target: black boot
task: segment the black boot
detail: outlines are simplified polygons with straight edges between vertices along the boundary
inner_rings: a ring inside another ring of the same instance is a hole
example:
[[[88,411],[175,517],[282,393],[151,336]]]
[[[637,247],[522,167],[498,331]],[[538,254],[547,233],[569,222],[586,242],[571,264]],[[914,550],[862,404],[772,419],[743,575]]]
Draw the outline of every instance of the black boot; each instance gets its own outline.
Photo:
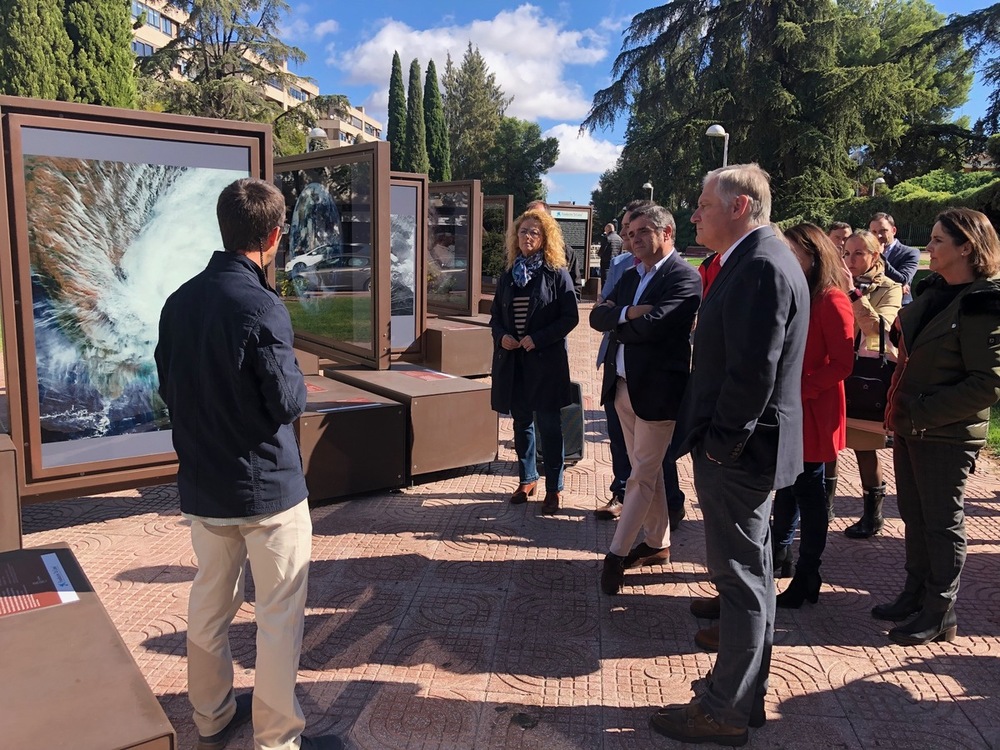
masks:
[[[804,600],[814,604],[817,603],[822,581],[818,570],[805,568],[800,565],[796,569],[795,574],[786,590],[776,597],[777,606],[783,608],[800,608]]]
[[[835,519],[834,502],[836,494],[837,484],[838,480],[837,476],[829,476],[825,478],[826,504],[828,523],[832,523]]]
[[[957,619],[953,607],[943,612],[938,612],[923,610],[909,623],[892,628],[889,632],[889,638],[894,642],[901,645],[924,645],[934,642],[950,642],[955,639],[957,632]]]
[[[915,593],[904,591],[891,603],[877,605],[871,609],[872,616],[877,619],[898,622],[904,621],[922,610],[923,591]]]
[[[884,483],[878,487],[865,489],[863,497],[864,507],[861,519],[844,530],[844,534],[850,538],[868,538],[877,534],[881,531],[884,525],[884,519],[882,513],[882,509],[886,491],[886,487]]]
[[[776,578],[787,578],[791,576],[792,570],[792,561],[790,545],[780,545],[774,542],[772,547],[773,567],[773,576]]]

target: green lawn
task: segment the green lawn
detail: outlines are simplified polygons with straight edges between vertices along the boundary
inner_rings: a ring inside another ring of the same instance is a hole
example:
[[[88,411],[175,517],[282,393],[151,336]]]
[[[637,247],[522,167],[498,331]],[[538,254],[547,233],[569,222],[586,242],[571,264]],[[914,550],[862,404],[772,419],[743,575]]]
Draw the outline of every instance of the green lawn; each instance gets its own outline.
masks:
[[[989,430],[986,449],[994,456],[1000,455],[1000,403],[991,407]]]
[[[289,312],[296,331],[329,338],[339,341],[353,343],[364,348],[370,348],[372,337],[372,299],[370,294],[346,294],[320,297],[294,298],[285,298],[284,302]]]

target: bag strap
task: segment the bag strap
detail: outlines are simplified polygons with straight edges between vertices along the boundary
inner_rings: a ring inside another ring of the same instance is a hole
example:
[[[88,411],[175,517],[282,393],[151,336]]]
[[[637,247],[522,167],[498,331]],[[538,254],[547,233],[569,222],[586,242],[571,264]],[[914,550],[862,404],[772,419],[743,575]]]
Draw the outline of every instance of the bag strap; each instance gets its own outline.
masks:
[[[887,361],[887,357],[885,341],[886,331],[888,324],[884,317],[880,315],[878,316],[879,324],[879,357],[884,365]],[[854,350],[856,360],[860,356],[859,352],[861,343],[863,339],[863,332],[860,327],[855,337]]]

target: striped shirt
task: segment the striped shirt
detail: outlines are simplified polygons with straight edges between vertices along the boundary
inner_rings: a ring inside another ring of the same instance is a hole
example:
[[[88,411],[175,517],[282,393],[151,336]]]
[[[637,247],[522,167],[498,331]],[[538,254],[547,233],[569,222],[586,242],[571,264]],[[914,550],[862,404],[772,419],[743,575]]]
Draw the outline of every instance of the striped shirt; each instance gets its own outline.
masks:
[[[526,289],[515,288],[515,295],[512,300],[513,306],[515,331],[518,337],[524,336],[527,319],[527,315],[530,302],[530,295]]]

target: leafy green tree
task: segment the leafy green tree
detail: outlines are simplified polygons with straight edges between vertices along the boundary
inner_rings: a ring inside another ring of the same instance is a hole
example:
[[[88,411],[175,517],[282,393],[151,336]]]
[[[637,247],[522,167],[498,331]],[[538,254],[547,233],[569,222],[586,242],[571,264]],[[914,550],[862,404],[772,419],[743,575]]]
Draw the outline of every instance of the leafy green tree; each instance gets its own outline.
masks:
[[[278,35],[280,22],[288,9],[286,0],[172,0],[171,4],[188,14],[187,21],[179,25],[177,36],[151,56],[140,61],[143,72],[160,81],[150,104],[169,112],[237,120],[270,121],[277,113],[278,107],[264,94],[268,85],[283,89],[295,79],[287,70],[287,63],[305,61],[305,54],[299,49],[282,42]],[[171,72],[183,71],[184,80],[173,80]]]
[[[512,194],[515,210],[520,210],[531,201],[545,198],[545,189],[540,177],[555,165],[559,152],[558,140],[552,137],[543,138],[538,124],[511,117],[502,117],[493,146],[486,156],[489,168],[482,176],[483,192],[490,194]]]
[[[452,179],[479,179],[490,170],[488,162],[502,118],[512,98],[506,97],[479,51],[469,43],[461,64],[456,67],[448,55],[443,80],[443,103],[445,119],[448,130],[451,155]]]
[[[407,98],[406,129],[406,149],[403,170],[408,172],[423,173],[429,173],[429,162],[426,141],[425,118],[420,64],[416,58],[410,64]]]
[[[430,60],[426,71],[424,89],[424,110],[427,152],[429,163],[429,177],[432,182],[446,182],[451,180],[450,149],[441,95],[434,61]]]
[[[394,52],[390,79],[386,139],[391,145],[390,163],[393,170],[402,170],[406,159],[406,94],[404,86],[400,58],[398,52]]]
[[[622,52],[615,62],[613,84],[597,93],[584,127],[594,129],[612,124],[618,115],[627,111],[638,123],[631,123],[618,176],[632,179],[642,166],[666,171],[666,175],[648,174],[659,188],[666,180],[676,207],[695,200],[701,174],[719,164],[718,145],[703,136],[708,124],[721,122],[730,134],[730,161],[757,161],[771,174],[777,215],[800,215],[812,202],[850,196],[856,184],[857,166],[847,155],[861,146],[868,159],[888,160],[887,154],[904,154],[904,138],[917,136],[914,125],[943,122],[968,89],[968,60],[956,46],[936,56],[924,50],[917,53],[888,45],[881,26],[916,30],[938,23],[923,1],[876,0],[876,5],[858,0],[858,8],[828,0],[679,0],[637,14],[627,32]],[[617,193],[609,202],[622,203],[632,195]],[[899,9],[915,6],[909,17]],[[883,162],[878,168],[900,168]]]
[[[73,46],[70,69],[77,101],[116,107],[135,108],[137,101],[137,92],[134,71],[135,56],[131,49],[132,35],[129,5],[121,0],[65,0],[65,26]]]
[[[63,22],[63,5],[61,0],[0,0],[0,94],[69,101],[74,99],[74,90],[70,72],[70,62],[73,46]]]
[[[981,78],[984,84],[992,89],[988,97],[988,107],[985,115],[977,125],[988,134],[1000,133],[1000,2],[967,14],[953,16],[945,26],[928,35],[923,41],[929,41],[939,47],[950,44],[953,35],[960,35],[969,46],[969,51],[979,61]]]

